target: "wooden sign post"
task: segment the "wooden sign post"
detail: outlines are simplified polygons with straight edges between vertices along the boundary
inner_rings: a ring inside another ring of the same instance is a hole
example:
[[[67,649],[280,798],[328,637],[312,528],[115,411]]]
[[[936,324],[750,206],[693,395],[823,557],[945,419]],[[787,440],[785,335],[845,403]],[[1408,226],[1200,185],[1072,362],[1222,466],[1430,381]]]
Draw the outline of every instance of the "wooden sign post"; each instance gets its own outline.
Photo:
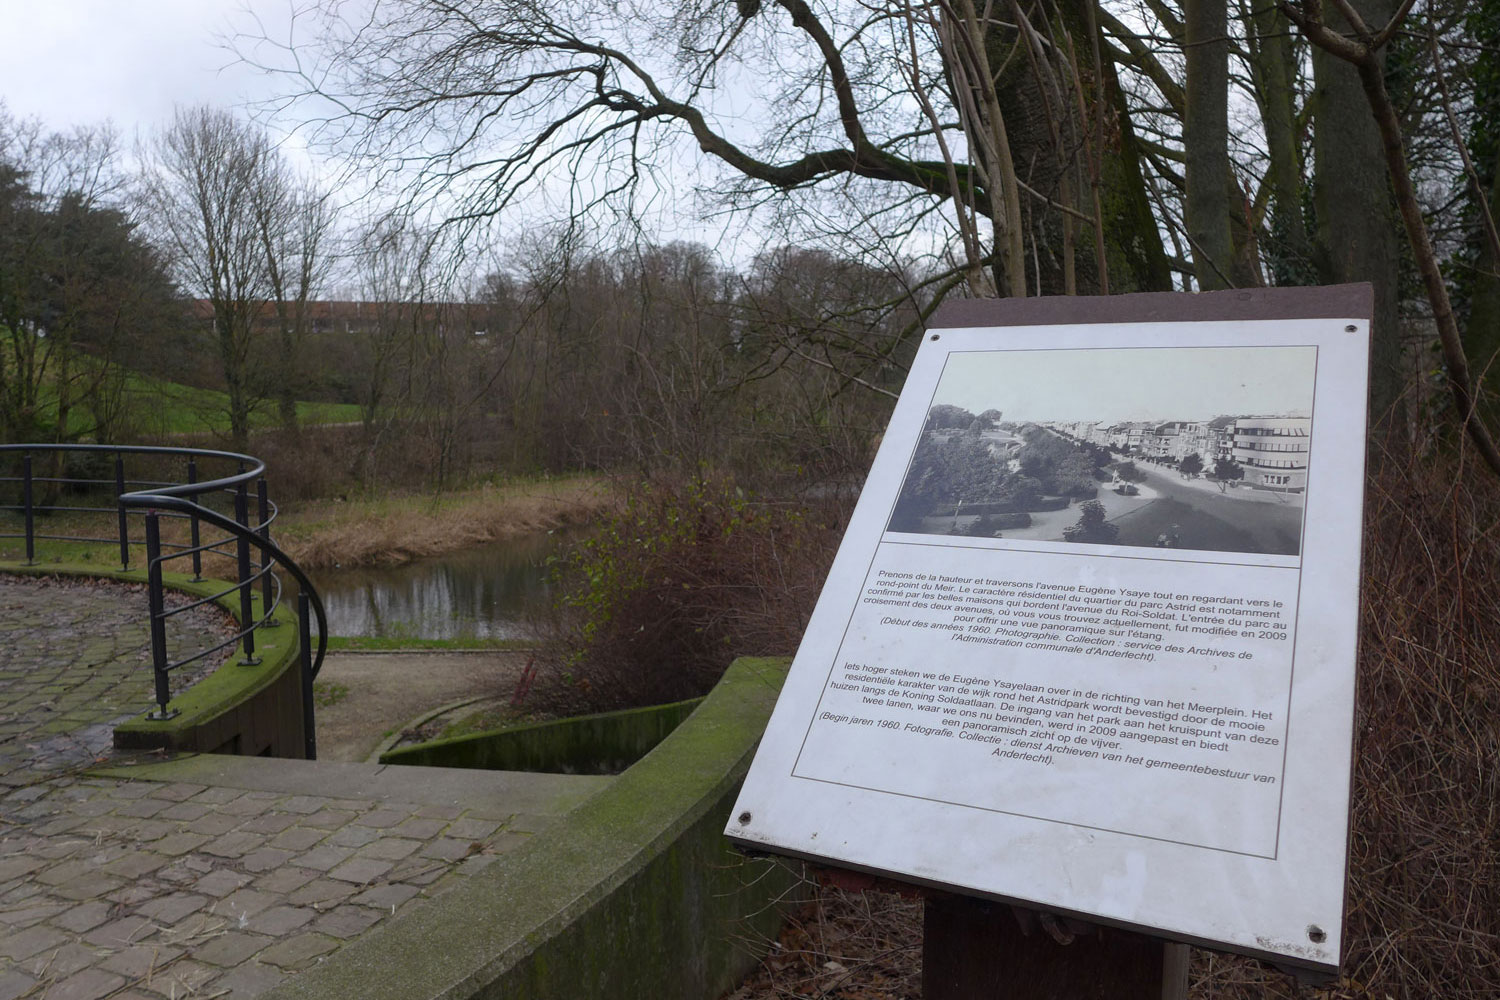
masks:
[[[1160,943],[1198,944],[1329,975],[1339,967],[1346,858],[1371,291],[1367,285],[1199,294],[957,302],[940,310],[924,340],[726,832],[737,843],[939,891],[927,900],[926,991],[935,997],[1169,996],[1183,977],[1183,951]],[[1011,913],[1037,912],[1030,934]]]

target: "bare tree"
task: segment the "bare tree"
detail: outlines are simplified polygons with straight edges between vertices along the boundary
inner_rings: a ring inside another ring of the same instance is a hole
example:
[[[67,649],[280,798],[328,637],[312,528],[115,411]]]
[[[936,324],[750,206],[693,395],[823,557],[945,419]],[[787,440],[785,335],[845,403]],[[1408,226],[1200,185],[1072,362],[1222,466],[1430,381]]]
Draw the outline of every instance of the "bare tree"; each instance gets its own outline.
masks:
[[[264,259],[268,293],[278,329],[275,394],[280,422],[288,430],[296,430],[296,399],[308,386],[299,352],[312,324],[311,310],[317,295],[323,291],[336,259],[332,245],[336,216],[330,197],[309,180],[295,178],[284,161],[273,156],[267,160],[254,191],[253,210]]]
[[[266,249],[257,221],[256,204],[265,197],[264,186],[273,154],[263,134],[224,111],[200,106],[176,111],[173,121],[145,150],[148,167],[143,179],[142,195],[153,232],[170,253],[186,289],[207,301],[228,403],[231,436],[235,446],[243,450],[248,440],[250,413],[262,387],[250,365],[258,321],[270,297]]]
[[[1168,275],[1111,65],[1101,59],[1092,3],[981,5],[965,0],[930,0],[893,7],[818,7],[801,0],[665,7],[641,0],[601,8],[578,0],[427,0],[403,5],[379,5],[355,21],[338,2],[318,6],[305,44],[280,57],[266,38],[242,40],[244,57],[292,73],[295,88],[328,109],[321,134],[401,191],[407,204],[425,206],[459,226],[481,223],[538,194],[574,216],[596,206],[632,218],[661,194],[660,172],[676,148],[693,148],[720,167],[699,186],[714,206],[746,210],[823,201],[819,219],[839,215],[847,233],[869,225],[951,261],[977,291],[1126,290],[1167,287]],[[1076,250],[1088,263],[1067,280],[1075,248],[1054,247],[1051,232],[1079,228]],[[755,97],[755,109],[745,113],[724,97]],[[991,268],[993,281],[980,281],[975,267]]]

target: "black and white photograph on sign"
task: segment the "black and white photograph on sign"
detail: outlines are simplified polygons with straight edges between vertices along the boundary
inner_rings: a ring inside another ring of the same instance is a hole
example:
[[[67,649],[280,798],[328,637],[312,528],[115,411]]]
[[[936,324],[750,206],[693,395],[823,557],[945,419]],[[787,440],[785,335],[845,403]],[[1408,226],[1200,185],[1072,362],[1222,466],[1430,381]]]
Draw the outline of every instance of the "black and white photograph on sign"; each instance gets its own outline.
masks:
[[[888,525],[890,532],[1299,556],[1311,450],[1316,348],[1295,346],[980,351],[952,355],[942,373]]]

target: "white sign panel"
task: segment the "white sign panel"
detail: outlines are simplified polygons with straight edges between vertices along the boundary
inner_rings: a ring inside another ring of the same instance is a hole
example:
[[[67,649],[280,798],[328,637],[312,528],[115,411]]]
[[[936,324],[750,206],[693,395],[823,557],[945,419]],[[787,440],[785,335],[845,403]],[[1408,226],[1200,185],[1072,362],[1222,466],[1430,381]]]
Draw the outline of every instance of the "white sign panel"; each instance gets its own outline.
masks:
[[[726,833],[742,844],[1065,912],[1324,970],[1339,964],[1350,773],[1369,322],[1361,317],[938,329],[927,334]]]

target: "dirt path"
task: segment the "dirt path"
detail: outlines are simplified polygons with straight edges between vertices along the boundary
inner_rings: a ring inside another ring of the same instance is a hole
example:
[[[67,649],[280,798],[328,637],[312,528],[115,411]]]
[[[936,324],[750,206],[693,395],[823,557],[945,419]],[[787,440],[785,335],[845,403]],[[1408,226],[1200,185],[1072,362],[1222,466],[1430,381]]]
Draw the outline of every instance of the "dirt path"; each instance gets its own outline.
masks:
[[[421,714],[462,699],[510,694],[529,654],[509,651],[329,654],[318,677],[319,686],[340,686],[348,691],[336,703],[316,710],[318,757],[322,760],[354,762],[367,760],[387,734],[405,725]]]

